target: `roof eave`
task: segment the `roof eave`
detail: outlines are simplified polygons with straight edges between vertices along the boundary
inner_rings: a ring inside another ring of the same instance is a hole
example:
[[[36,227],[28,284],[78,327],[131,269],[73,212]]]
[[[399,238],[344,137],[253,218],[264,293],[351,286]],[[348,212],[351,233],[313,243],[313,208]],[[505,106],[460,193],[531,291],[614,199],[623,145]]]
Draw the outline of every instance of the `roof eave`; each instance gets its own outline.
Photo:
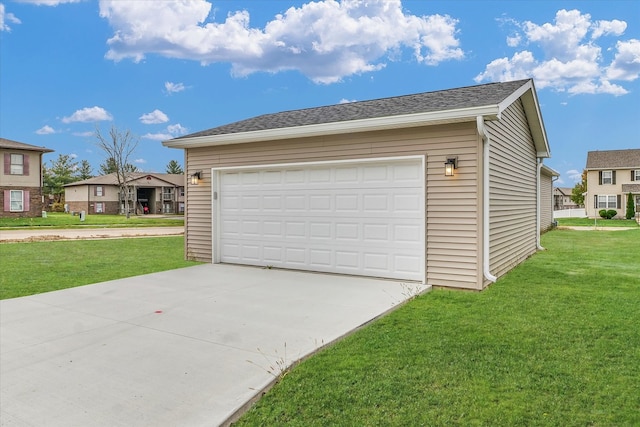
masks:
[[[526,114],[536,149],[538,158],[550,158],[551,154],[545,128],[539,106],[534,84],[532,79],[530,79],[501,102],[499,106],[501,112],[518,99],[522,100],[523,107]]]
[[[309,125],[218,135],[212,135],[188,138],[173,139],[161,142],[164,146],[172,148],[193,148],[278,140],[342,134],[346,133],[376,131],[403,128],[469,121],[475,121],[478,114],[489,120],[497,118],[499,113],[499,105],[484,106],[451,110],[401,115]]]

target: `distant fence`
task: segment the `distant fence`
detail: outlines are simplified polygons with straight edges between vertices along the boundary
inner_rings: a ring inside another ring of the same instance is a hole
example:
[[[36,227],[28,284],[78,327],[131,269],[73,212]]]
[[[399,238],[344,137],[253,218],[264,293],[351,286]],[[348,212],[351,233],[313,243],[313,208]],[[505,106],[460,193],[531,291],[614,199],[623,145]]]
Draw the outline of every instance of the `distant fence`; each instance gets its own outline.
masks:
[[[553,217],[554,219],[561,218],[569,218],[573,217],[582,218],[587,217],[586,212],[587,211],[583,208],[579,209],[575,209],[555,210],[553,213]]]

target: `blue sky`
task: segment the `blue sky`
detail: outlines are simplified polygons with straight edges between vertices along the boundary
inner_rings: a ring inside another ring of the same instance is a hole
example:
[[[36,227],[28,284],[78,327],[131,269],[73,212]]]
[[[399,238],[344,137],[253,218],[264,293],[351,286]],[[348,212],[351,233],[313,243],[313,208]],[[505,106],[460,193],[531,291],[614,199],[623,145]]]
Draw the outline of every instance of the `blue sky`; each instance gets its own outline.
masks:
[[[183,151],[163,147],[160,141],[261,114],[310,107],[393,96],[530,77],[534,78],[553,157],[544,163],[561,173],[560,186],[573,186],[584,167],[588,150],[640,148],[640,1],[472,1],[376,0],[310,1],[224,0],[161,1],[155,0],[0,0],[0,137],[55,149],[44,157],[47,162],[65,153],[90,162],[96,174],[104,156],[95,146],[96,125],[105,133],[112,125],[130,130],[140,138],[134,161],[141,170],[163,172],[172,158],[183,164]]]

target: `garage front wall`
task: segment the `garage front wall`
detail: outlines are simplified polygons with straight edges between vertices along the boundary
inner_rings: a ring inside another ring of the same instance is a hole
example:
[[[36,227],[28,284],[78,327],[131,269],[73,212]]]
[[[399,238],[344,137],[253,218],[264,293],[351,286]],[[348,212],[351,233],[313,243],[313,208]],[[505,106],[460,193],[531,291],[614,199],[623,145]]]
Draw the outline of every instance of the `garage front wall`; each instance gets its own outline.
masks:
[[[460,123],[405,129],[347,134],[327,137],[317,137],[186,149],[187,175],[202,170],[202,180],[198,186],[189,185],[187,193],[186,231],[186,257],[205,262],[213,262],[213,222],[218,220],[212,208],[211,168],[352,160],[412,156],[423,156],[426,171],[425,194],[425,230],[426,282],[431,285],[482,289],[480,262],[480,220],[481,210],[479,180],[480,145],[475,123]],[[444,177],[444,163],[449,156],[457,156],[459,167],[454,177]]]

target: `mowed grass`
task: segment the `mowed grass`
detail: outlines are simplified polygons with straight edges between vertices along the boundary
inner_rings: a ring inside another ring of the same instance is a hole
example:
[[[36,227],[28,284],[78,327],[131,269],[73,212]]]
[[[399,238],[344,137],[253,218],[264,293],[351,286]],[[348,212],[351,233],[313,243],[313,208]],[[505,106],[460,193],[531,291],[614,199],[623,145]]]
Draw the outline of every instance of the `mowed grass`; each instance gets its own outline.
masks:
[[[595,219],[583,218],[558,218],[557,220],[559,226],[586,226],[595,227],[593,226],[602,227],[640,227],[640,225],[633,219],[629,220],[623,219],[605,219],[599,218]]]
[[[419,297],[385,317],[303,362],[285,375],[236,425],[241,426],[279,425],[296,426],[353,425],[428,426],[640,426],[640,230],[614,231],[587,231],[555,230],[544,235],[541,242],[548,250],[538,253],[481,293],[445,290],[435,290]]]
[[[63,228],[86,227],[133,227],[156,226],[179,226],[184,224],[184,216],[169,216],[165,217],[149,216],[131,216],[127,219],[125,215],[115,215],[89,214],[85,216],[85,221],[80,222],[80,216],[62,213],[47,213],[47,217],[25,218],[0,218],[0,229],[29,228]]]
[[[0,299],[12,298],[139,275],[195,265],[199,263],[184,260],[184,236],[172,236],[171,237],[87,240],[31,242],[27,243],[0,243]]]

